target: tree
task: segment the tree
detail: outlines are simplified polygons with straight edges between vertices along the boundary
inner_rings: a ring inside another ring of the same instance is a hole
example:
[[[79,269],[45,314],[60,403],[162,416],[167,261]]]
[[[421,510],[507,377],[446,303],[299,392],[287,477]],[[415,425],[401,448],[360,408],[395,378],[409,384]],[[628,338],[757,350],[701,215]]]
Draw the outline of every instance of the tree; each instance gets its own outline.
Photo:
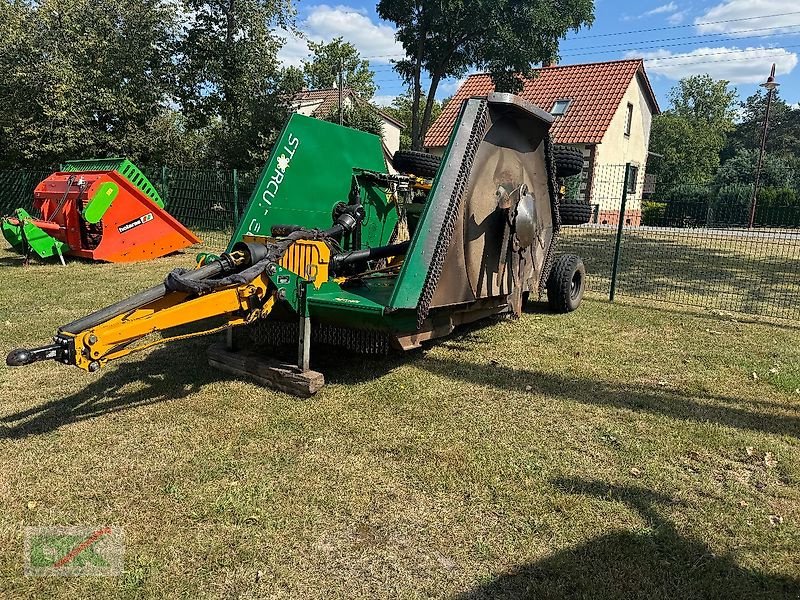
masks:
[[[173,65],[171,61],[176,24],[173,10],[161,0],[130,0],[123,4],[113,0],[47,0],[31,3],[16,0],[3,3],[0,12],[4,34],[0,46],[0,114],[0,137],[3,141],[3,162],[7,165],[52,165],[71,158],[122,155],[137,159],[147,155],[147,133],[152,122],[163,113],[171,88]]]
[[[400,148],[404,150],[411,148],[412,107],[413,103],[412,93],[407,89],[405,93],[395,98],[390,106],[384,108],[385,112],[399,121],[403,124],[400,141]],[[443,103],[433,99],[433,105],[431,111],[431,123],[435,122],[443,108]],[[423,95],[420,100],[421,110],[425,110],[427,103],[427,96]]]
[[[767,155],[776,155],[790,161],[800,161],[800,109],[792,108],[776,91],[771,105],[766,148]],[[740,104],[740,119],[729,137],[722,154],[724,160],[733,157],[739,151],[744,149],[757,150],[760,146],[766,109],[766,92],[759,90]]]
[[[751,185],[755,183],[755,173],[757,164],[758,150],[754,149],[739,149],[734,156],[722,164],[715,176],[715,183],[720,186],[739,184]],[[791,161],[774,154],[765,154],[760,177],[760,186],[766,188],[781,188],[792,187],[794,183],[795,171]]]
[[[716,81],[706,75],[684,78],[669,93],[671,108],[653,119],[650,147],[653,152],[665,156],[653,162],[655,172],[663,183],[709,183],[720,162],[720,152],[725,144],[727,135],[733,128],[735,109],[736,91],[728,89],[728,81]]]
[[[349,127],[360,130],[380,136],[383,134],[383,127],[382,122],[375,109],[367,102],[357,98],[351,104],[345,104],[342,119],[343,125]],[[339,106],[337,105],[325,118],[325,120],[339,124]]]
[[[402,45],[409,58],[395,62],[395,69],[411,87],[412,101],[411,141],[413,149],[421,149],[434,104],[428,102],[421,116],[422,75],[425,71],[431,79],[425,96],[435,99],[440,81],[448,77],[461,77],[471,68],[481,68],[490,72],[498,90],[515,92],[521,88],[520,76],[531,76],[535,65],[556,58],[560,41],[569,30],[575,30],[594,21],[593,0],[562,0],[557,3],[543,1],[495,0],[491,2],[468,0],[380,0],[376,8],[380,17],[395,24],[397,28],[396,38]]]
[[[287,96],[284,84],[292,83],[292,78],[283,78],[276,55],[283,41],[272,33],[275,26],[288,27],[292,14],[289,0],[184,0],[184,12],[192,16],[191,23],[179,46],[178,60],[179,76],[179,101],[190,128],[211,128],[213,135],[209,145],[210,159],[227,166],[250,167],[261,159],[288,115]]]
[[[344,42],[342,37],[338,37],[327,44],[323,43],[307,42],[311,51],[310,59],[303,61],[303,71],[307,85],[311,89],[321,89],[333,87],[338,87],[340,69],[343,73],[344,87],[355,91],[365,100],[370,100],[374,95],[377,88],[374,82],[374,74],[370,69],[369,61],[361,59],[359,52],[354,45],[349,42]]]

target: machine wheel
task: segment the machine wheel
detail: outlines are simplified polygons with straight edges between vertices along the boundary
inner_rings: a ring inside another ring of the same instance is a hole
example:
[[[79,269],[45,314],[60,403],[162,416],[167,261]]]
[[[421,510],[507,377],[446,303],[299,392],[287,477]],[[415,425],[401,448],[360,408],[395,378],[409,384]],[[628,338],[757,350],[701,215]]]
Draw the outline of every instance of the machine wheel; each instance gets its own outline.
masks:
[[[559,212],[562,225],[582,225],[590,222],[592,215],[592,208],[590,204],[581,202],[566,202],[562,201],[559,205]]]
[[[575,255],[562,255],[556,258],[547,281],[547,294],[549,306],[554,312],[563,313],[574,311],[580,305],[585,289],[586,272],[582,259]]]
[[[553,148],[553,157],[555,164],[557,178],[564,178],[580,174],[583,170],[584,158],[582,150],[573,147],[560,145],[555,145]]]
[[[432,178],[437,174],[441,161],[441,157],[428,153],[416,151],[403,151],[399,150],[394,154],[393,161],[394,168],[399,172],[412,174],[426,178]]]

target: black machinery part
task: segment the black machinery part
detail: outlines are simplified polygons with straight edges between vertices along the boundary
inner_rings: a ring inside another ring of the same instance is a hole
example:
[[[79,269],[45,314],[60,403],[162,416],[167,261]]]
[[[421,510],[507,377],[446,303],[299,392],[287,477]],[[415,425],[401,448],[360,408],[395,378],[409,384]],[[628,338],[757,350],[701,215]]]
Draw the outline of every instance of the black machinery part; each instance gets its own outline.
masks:
[[[591,222],[592,212],[592,206],[586,202],[566,201],[562,201],[559,206],[559,210],[561,218],[562,225],[572,226],[585,224]]]
[[[393,165],[396,170],[402,173],[407,173],[419,176],[425,178],[433,178],[437,173],[441,164],[441,157],[424,152],[414,151],[399,150],[395,152],[393,159]]]
[[[573,147],[561,145],[554,145],[553,152],[556,168],[556,178],[564,178],[578,175],[582,172],[584,164],[584,156],[582,150]]]
[[[554,312],[565,313],[576,310],[582,301],[586,284],[586,272],[582,259],[576,255],[566,254],[556,258],[548,278],[547,287],[547,294],[549,306]]]
[[[337,272],[344,267],[364,262],[370,260],[376,260],[398,256],[402,256],[406,254],[410,244],[408,240],[400,243],[345,252],[334,255],[331,258],[330,266],[333,271]]]

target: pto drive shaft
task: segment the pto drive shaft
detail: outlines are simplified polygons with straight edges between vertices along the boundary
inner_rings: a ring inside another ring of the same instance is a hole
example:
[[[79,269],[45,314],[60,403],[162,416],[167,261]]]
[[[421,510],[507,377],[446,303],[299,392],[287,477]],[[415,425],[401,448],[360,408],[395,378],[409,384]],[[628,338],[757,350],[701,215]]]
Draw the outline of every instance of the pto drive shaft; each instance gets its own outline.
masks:
[[[164,282],[70,323],[59,328],[59,334],[76,335],[105,323],[114,318],[142,307],[163,298],[169,291]],[[221,254],[220,259],[183,275],[183,280],[199,281],[216,278],[221,275],[227,275],[250,265],[258,260],[260,252],[252,252],[253,248],[248,244],[238,244],[234,252]],[[68,362],[69,352],[69,336],[55,335],[54,344],[32,349],[19,348],[13,350],[7,355],[6,364],[13,367],[26,365],[39,361],[52,359],[61,362]]]

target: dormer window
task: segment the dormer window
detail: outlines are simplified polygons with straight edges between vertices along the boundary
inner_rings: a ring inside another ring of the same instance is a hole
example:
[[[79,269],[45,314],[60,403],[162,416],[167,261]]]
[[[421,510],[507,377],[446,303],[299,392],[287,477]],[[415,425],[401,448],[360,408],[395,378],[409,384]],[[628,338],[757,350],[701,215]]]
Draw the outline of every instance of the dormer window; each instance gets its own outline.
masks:
[[[560,116],[564,114],[569,106],[571,101],[568,99],[559,99],[555,101],[553,106],[550,112],[553,116]]]

